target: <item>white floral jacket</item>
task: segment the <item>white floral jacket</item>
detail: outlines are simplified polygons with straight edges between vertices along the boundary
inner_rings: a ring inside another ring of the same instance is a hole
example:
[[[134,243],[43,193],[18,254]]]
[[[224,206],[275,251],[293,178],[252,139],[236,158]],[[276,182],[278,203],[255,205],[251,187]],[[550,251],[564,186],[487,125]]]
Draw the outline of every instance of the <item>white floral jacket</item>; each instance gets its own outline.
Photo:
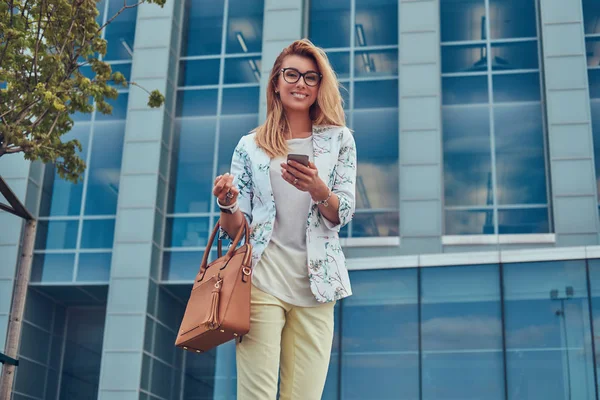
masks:
[[[352,295],[345,258],[340,245],[339,230],[353,218],[355,208],[356,148],[354,139],[348,128],[332,126],[313,126],[314,161],[320,177],[339,198],[339,216],[340,224],[335,225],[321,215],[317,205],[313,203],[307,213],[307,265],[311,290],[317,300],[322,303],[334,301]],[[253,246],[253,267],[257,263],[270,240],[275,220],[276,210],[269,173],[270,157],[256,145],[253,132],[241,138],[234,151],[230,173],[234,175],[234,183],[239,188],[238,204],[251,226],[250,242]],[[220,237],[230,239],[222,229]]]

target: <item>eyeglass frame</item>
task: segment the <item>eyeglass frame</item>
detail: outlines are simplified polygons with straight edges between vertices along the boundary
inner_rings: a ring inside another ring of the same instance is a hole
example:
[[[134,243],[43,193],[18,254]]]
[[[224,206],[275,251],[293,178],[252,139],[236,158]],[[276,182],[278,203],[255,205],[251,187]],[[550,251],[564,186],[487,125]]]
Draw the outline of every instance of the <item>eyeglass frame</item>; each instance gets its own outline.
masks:
[[[304,79],[304,83],[308,86],[311,87],[315,87],[319,85],[323,77],[324,76],[320,73],[315,71],[310,70],[305,72],[306,73],[302,73],[297,69],[292,67],[288,67],[286,68],[282,68],[280,71],[283,75],[284,80],[288,83],[293,84],[297,83],[301,78]],[[285,77],[285,71],[287,71],[288,70],[292,70],[298,73],[299,77],[298,78],[295,82],[289,82]],[[317,74],[318,78],[319,76],[319,82],[318,80],[317,84],[313,85],[308,84],[305,78],[305,75],[311,73]]]

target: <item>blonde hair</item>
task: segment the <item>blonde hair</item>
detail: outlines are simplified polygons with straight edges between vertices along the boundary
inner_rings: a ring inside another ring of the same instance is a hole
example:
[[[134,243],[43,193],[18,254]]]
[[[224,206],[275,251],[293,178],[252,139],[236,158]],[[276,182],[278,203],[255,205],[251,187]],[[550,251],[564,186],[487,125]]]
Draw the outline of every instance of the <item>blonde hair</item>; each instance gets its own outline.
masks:
[[[343,109],[343,101],[339,89],[340,85],[336,75],[328,60],[326,53],[307,39],[302,39],[294,42],[283,50],[276,59],[269,77],[267,88],[267,115],[265,123],[257,128],[255,138],[257,145],[267,153],[271,158],[286,155],[288,150],[287,144],[284,135],[290,128],[280,97],[276,95],[275,90],[277,80],[284,60],[287,56],[294,55],[310,58],[315,62],[322,77],[319,87],[317,99],[310,109],[310,117],[314,125],[322,125],[345,126],[345,117]]]

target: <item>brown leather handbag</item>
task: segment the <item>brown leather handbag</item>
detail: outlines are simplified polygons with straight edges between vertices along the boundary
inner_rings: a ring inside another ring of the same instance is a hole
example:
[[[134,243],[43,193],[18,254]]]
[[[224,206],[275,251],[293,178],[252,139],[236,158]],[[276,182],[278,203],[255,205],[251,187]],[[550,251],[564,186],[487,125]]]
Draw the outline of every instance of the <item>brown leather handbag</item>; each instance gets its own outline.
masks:
[[[243,217],[243,225],[226,254],[222,256],[222,240],[218,239],[218,258],[209,264],[207,263],[211,248],[220,226],[220,221],[217,221],[206,248],[200,268],[195,280],[175,344],[179,348],[198,353],[205,352],[219,345],[242,336],[249,332],[250,326],[250,310],[252,247],[246,239],[244,246],[237,247],[243,237],[249,238],[247,221]]]

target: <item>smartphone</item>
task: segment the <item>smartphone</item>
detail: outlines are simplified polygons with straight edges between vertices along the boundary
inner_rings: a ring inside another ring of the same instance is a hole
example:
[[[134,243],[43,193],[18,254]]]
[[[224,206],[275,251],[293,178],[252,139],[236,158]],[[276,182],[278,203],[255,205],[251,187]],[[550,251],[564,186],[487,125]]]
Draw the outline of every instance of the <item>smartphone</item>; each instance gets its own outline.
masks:
[[[308,155],[298,154],[288,154],[287,159],[288,163],[291,160],[295,161],[305,166],[309,166],[309,157]]]

